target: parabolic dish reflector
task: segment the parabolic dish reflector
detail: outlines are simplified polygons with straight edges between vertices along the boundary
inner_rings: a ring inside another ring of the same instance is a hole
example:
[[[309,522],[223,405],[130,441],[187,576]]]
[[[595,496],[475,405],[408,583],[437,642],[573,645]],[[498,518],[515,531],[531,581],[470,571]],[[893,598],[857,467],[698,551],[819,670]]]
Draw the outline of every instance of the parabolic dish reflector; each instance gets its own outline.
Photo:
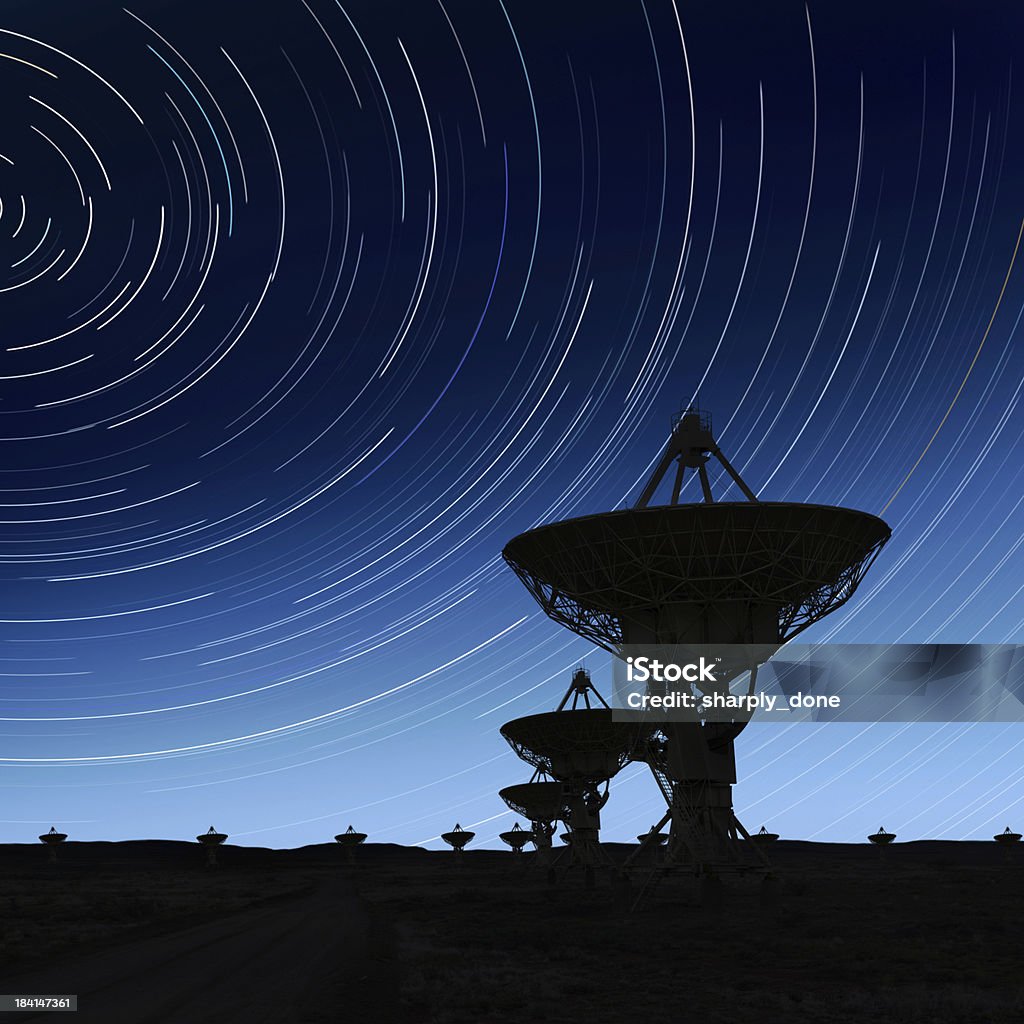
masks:
[[[499,834],[500,839],[515,850],[520,849],[533,840],[533,833],[522,829],[517,826],[512,830],[506,831]]]
[[[557,711],[537,714],[513,720],[502,726],[501,732],[520,758],[559,780],[590,783],[604,782],[613,777],[631,758],[651,731],[651,726],[635,721],[614,719],[612,710],[601,708]],[[616,712],[616,718],[623,718],[623,712]]]
[[[623,620],[643,620],[650,610],[680,605],[708,605],[749,601],[778,610],[778,637],[757,639],[783,642],[845,601],[853,593],[877,552],[891,536],[890,528],[876,516],[853,509],[811,504],[767,502],[721,502],[634,508],[555,522],[520,534],[505,545],[504,558],[550,617],[611,650],[623,644]]]
[[[443,833],[440,838],[446,843],[456,849],[460,850],[467,845],[475,836],[475,832],[460,830]]]
[[[669,835],[662,833],[646,833],[637,835],[637,840],[641,843],[646,841],[650,845],[660,846],[667,842]]]
[[[337,843],[344,846],[354,846],[362,844],[367,839],[367,834],[355,832],[351,826],[343,833],[339,834],[334,837]]]
[[[547,822],[562,818],[565,803],[563,783],[545,781],[524,783],[503,788],[498,794],[510,808],[529,820]]]

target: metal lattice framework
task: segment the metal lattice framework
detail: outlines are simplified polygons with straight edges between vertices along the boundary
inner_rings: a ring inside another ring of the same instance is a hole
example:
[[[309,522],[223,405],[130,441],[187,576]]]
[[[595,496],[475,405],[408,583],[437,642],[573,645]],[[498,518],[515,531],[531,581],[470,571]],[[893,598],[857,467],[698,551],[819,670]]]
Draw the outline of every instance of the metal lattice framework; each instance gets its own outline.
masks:
[[[737,602],[776,610],[778,631],[774,637],[746,635],[729,638],[732,643],[785,642],[849,600],[890,534],[887,524],[871,514],[839,507],[792,503],[745,502],[659,506],[630,509],[556,522],[521,534],[507,544],[502,555],[549,617],[613,653],[625,642],[631,618],[641,622],[682,604],[706,610]],[[661,630],[660,642],[675,642]]]

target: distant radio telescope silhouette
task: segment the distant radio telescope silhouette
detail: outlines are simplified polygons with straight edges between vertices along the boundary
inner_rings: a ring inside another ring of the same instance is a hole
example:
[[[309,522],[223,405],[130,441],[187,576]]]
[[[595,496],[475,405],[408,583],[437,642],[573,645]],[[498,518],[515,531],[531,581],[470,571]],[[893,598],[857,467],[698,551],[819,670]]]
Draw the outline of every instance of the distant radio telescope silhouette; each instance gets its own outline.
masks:
[[[466,846],[470,843],[475,836],[475,832],[463,830],[461,826],[457,823],[452,831],[442,834],[440,839],[452,848],[455,853],[461,854]]]
[[[217,832],[211,824],[208,832],[197,836],[197,841],[207,849],[207,866],[211,867],[217,865],[217,857],[216,848],[227,840],[228,835]]]
[[[633,508],[555,522],[529,530],[508,542],[502,554],[548,617],[618,656],[625,645],[764,644],[774,650],[847,602],[890,535],[890,528],[875,515],[847,508],[790,502],[761,502],[724,455],[713,437],[710,415],[690,407],[673,419],[671,434],[661,458]],[[608,733],[583,755],[572,741],[555,742],[559,733],[543,722],[505,737],[527,752],[542,741],[557,779],[560,757],[597,775],[631,756],[647,761],[669,808],[653,831],[671,825],[666,864],[684,864],[703,874],[768,864],[759,844],[737,842],[748,835],[733,811],[731,786],[736,782],[734,742],[746,722],[663,722],[641,751],[630,750],[624,735],[617,744]],[[742,493],[744,501],[714,501],[707,465],[712,457]],[[704,502],[679,503],[686,470],[698,476]],[[653,504],[656,494],[673,463],[676,468],[667,504]],[[750,866],[745,849],[754,852],[758,863]]]
[[[883,846],[891,844],[896,839],[896,834],[887,832],[882,825],[876,833],[868,836],[868,840],[873,844]]]
[[[666,846],[669,836],[665,833],[656,831],[652,829],[645,833],[638,834],[636,838],[640,844],[639,849],[633,852],[627,860],[628,868],[641,867],[645,864],[660,867],[664,864],[666,853]]]
[[[667,834],[654,832],[649,832],[637,835],[637,840],[642,844],[658,846],[664,845],[669,838]]]
[[[509,846],[514,854],[521,854],[526,845],[533,839],[532,833],[522,829],[520,825],[516,822],[511,830],[500,833],[499,837],[505,844]]]
[[[595,867],[610,863],[599,843],[600,811],[608,799],[608,783],[630,759],[649,733],[649,728],[633,721],[617,721],[611,709],[595,688],[587,671],[581,667],[575,670],[569,688],[555,711],[531,715],[510,721],[501,727],[502,734],[520,758],[563,784],[561,819],[570,827],[572,837],[570,865],[582,865],[585,869],[586,885],[593,885]],[[592,697],[602,706],[594,707]]]
[[[754,842],[766,843],[772,843],[778,841],[779,837],[779,834],[767,832],[766,826],[762,825],[761,829],[750,837]]]
[[[368,834],[356,832],[350,824],[344,833],[339,834],[334,837],[337,843],[345,849],[346,859],[350,862],[354,861],[355,848],[365,842]]]
[[[1005,845],[1010,845],[1021,842],[1021,833],[1012,832],[1009,826],[1002,833],[998,834],[993,837],[996,842]]]
[[[56,863],[57,859],[57,846],[67,840],[67,834],[58,832],[52,825],[48,833],[43,834],[38,837],[49,849],[49,863]]]

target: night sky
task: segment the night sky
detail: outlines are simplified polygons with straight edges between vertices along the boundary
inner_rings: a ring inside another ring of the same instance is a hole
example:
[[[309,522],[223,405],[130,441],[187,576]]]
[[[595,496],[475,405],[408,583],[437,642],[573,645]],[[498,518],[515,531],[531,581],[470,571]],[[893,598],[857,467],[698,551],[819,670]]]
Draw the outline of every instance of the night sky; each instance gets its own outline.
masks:
[[[497,732],[504,720],[554,707],[581,660],[604,685],[610,657],[546,619],[499,556],[507,539],[541,522],[632,504],[677,412],[699,393],[724,451],[761,498],[843,504],[884,516],[894,534],[851,604],[802,636],[805,641],[1023,642],[1024,332],[1024,11],[1009,3],[543,3],[520,0],[281,0],[276,4],[6,0],[0,16],[0,266],[0,454],[0,841],[30,841],[53,823],[76,839],[190,838],[211,824],[247,845],[295,846],[327,840],[350,823],[379,841],[431,844],[458,820],[488,846],[513,821],[496,790],[530,775]],[[738,742],[737,812],[745,824],[800,838],[858,841],[881,824],[905,838],[983,838],[1024,821],[1024,725],[751,726]],[[622,840],[653,824],[665,806],[644,765],[615,780],[602,834]]]

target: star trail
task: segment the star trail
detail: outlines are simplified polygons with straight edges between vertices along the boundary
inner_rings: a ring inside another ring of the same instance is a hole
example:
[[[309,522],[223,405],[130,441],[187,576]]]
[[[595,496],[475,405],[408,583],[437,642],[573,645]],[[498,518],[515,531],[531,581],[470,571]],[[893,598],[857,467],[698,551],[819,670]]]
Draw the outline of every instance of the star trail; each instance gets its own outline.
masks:
[[[3,842],[26,841],[53,823],[78,839],[189,838],[213,821],[241,843],[282,846],[325,841],[350,822],[374,841],[433,844],[457,820],[492,847],[512,821],[496,791],[526,776],[497,729],[506,719],[552,708],[581,661],[601,686],[611,675],[607,656],[547,620],[500,558],[506,540],[535,524],[630,505],[662,449],[673,412],[699,398],[738,471],[764,499],[846,505],[884,516],[894,535],[855,600],[806,635],[808,642],[1022,642],[1024,303],[1024,100],[1019,83],[1024,14],[1005,4],[866,5],[641,2],[610,5],[432,1],[420,4],[285,0],[272,5],[8,3],[0,20],[0,72],[5,100],[0,137],[0,712]],[[791,837],[847,841],[886,821],[904,837],[983,838],[1024,814],[1024,733],[1016,724],[751,726],[739,745],[738,816]],[[642,764],[615,779],[602,833],[615,841],[645,830],[664,810]]]

